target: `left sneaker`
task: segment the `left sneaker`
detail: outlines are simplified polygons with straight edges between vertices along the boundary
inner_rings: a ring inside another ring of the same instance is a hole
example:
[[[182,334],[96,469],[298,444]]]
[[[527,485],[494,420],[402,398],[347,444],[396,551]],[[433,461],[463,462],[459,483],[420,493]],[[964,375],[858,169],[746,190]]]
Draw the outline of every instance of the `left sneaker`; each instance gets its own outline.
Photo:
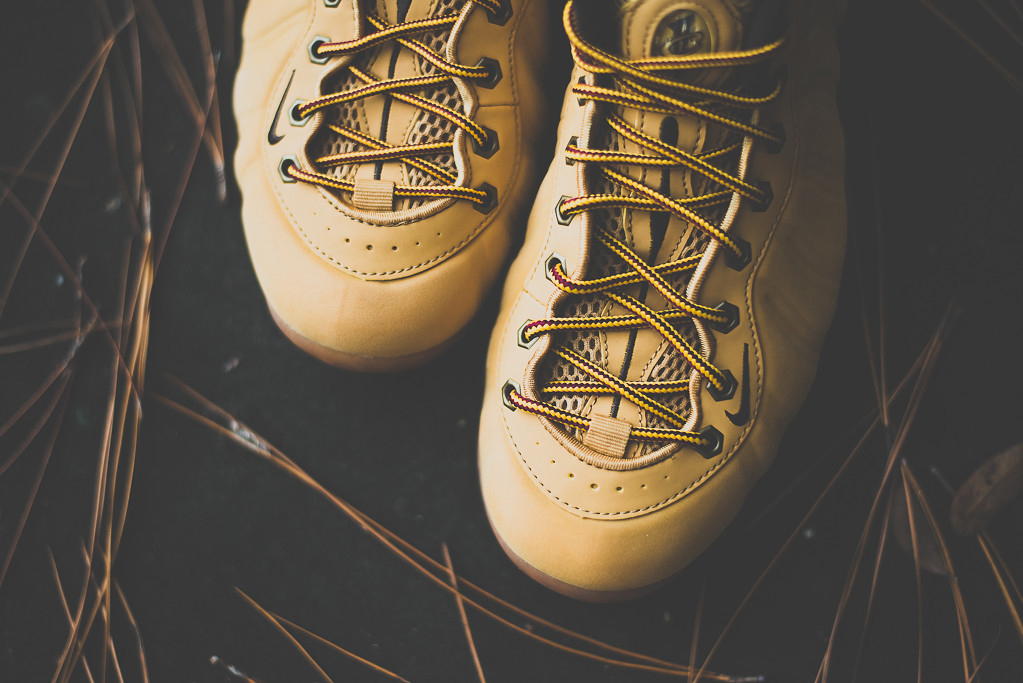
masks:
[[[834,39],[838,11],[830,0],[794,0],[787,17],[779,0],[569,0],[563,16],[577,66],[563,108],[557,154],[534,205],[523,250],[510,271],[489,354],[479,453],[483,497],[491,524],[508,555],[530,576],[563,594],[594,601],[625,599],[651,590],[688,564],[723,530],[773,458],[783,431],[807,393],[836,301],[845,244],[843,141],[835,103],[838,62]]]
[[[252,261],[273,319],[296,345],[323,361],[346,368],[369,371],[400,370],[439,354],[471,319],[501,271],[520,225],[520,210],[531,201],[535,178],[532,152],[543,131],[542,77],[546,68],[548,10],[546,0],[250,0],[243,27],[243,51],[233,97],[240,138],[234,164],[243,199],[243,224]]]

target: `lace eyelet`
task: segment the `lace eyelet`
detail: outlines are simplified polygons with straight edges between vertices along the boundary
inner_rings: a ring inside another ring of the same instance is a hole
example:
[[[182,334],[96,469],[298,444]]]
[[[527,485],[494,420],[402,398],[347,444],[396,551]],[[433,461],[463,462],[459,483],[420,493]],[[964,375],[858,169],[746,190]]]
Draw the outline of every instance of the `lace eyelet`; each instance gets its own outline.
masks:
[[[779,91],[783,91],[787,85],[789,74],[787,65],[780,65],[775,70],[773,76],[774,80],[779,84]]]
[[[308,52],[309,58],[312,63],[321,65],[326,64],[329,59],[329,56],[319,55],[319,48],[323,45],[330,42],[330,38],[321,36],[315,36],[308,46]]]
[[[513,411],[517,410],[517,408],[511,401],[511,394],[513,391],[521,395],[521,388],[519,384],[510,379],[508,379],[502,387],[502,401],[505,407]]]
[[[499,149],[499,142],[497,133],[491,129],[480,126],[485,134],[485,142],[481,145],[472,137],[472,145],[474,153],[480,157],[490,159]]]
[[[525,349],[530,348],[534,345],[539,338],[538,336],[527,340],[525,337],[526,328],[534,321],[530,320],[526,320],[518,330],[516,335],[518,346]]]
[[[723,436],[720,431],[709,425],[699,431],[700,436],[708,440],[710,443],[693,447],[699,454],[706,459],[710,459],[720,454],[723,447]]]
[[[483,57],[474,65],[477,67],[482,67],[486,69],[487,73],[487,78],[476,80],[477,86],[487,89],[492,89],[502,80],[502,72],[500,64],[497,60],[487,57]]]
[[[709,380],[706,384],[707,393],[717,402],[728,400],[734,396],[735,392],[738,387],[738,383],[730,371],[725,370],[723,376],[725,387],[719,391]]]
[[[512,10],[510,0],[499,0],[500,8],[494,12],[486,11],[487,18],[490,23],[502,26],[505,25],[512,15]]]
[[[324,5],[329,8],[334,8],[340,5],[341,0],[324,0]]]
[[[300,100],[296,100],[289,109],[289,120],[292,126],[301,127],[306,125],[311,118],[308,116],[301,116],[298,109],[307,102]]]
[[[578,147],[578,136],[572,136],[569,141],[568,145],[566,147],[566,152],[569,147]],[[567,165],[571,166],[575,164],[576,160],[566,157],[565,161]]]
[[[764,141],[764,148],[767,153],[774,155],[780,153],[784,147],[787,140],[785,128],[781,122],[777,122],[766,128],[776,137],[780,138],[780,142],[770,141]]]
[[[484,192],[486,195],[486,201],[482,204],[473,204],[473,208],[477,211],[483,214],[487,214],[497,206],[498,194],[495,187],[488,183],[482,183],[477,189]]]
[[[567,196],[562,196],[556,205],[554,211],[557,222],[561,225],[567,226],[571,223],[575,216],[574,214],[566,216],[563,212],[562,209],[563,204],[571,198]]]
[[[548,280],[554,282],[553,273],[552,275],[553,268],[556,264],[560,264],[563,271],[567,272],[566,262],[563,256],[555,252],[550,255],[545,263],[545,274]]]
[[[738,308],[734,305],[726,301],[723,301],[715,307],[715,310],[721,311],[727,315],[727,320],[719,323],[710,323],[711,327],[720,333],[726,334],[734,329],[738,325],[740,312]]]
[[[290,175],[289,171],[293,167],[297,168],[298,166],[297,158],[293,155],[287,155],[282,158],[278,165],[278,169],[280,176],[285,183],[296,183],[298,182],[296,178]]]
[[[773,191],[770,183],[766,181],[761,181],[755,184],[755,186],[765,197],[759,202],[751,203],[751,209],[755,212],[763,212],[767,210],[773,201]]]
[[[736,271],[742,271],[751,261],[751,247],[748,242],[732,235],[732,238],[736,243],[740,251],[739,255],[734,254],[731,250],[726,250],[725,262],[728,267]]]

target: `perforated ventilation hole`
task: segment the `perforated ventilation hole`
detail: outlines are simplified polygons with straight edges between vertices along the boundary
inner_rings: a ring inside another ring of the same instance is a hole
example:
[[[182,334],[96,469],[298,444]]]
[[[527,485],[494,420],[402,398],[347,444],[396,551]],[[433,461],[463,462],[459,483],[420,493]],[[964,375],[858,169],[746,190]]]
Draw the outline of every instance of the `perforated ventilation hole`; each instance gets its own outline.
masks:
[[[396,251],[398,250],[398,246],[393,246],[391,247],[392,251]]]
[[[592,483],[591,482],[590,487],[593,490],[597,490],[599,489],[599,485],[596,483]]]
[[[369,244],[365,246],[368,251],[372,251],[373,250],[373,246],[372,244]]]
[[[345,243],[349,243],[351,242],[350,238],[345,238]]]
[[[623,492],[623,487],[619,486],[617,487],[616,488],[616,492],[620,493]]]
[[[645,484],[641,484],[640,487],[642,489],[646,489],[647,487],[647,485]]]
[[[575,477],[574,473],[568,473],[568,478],[573,478]]]

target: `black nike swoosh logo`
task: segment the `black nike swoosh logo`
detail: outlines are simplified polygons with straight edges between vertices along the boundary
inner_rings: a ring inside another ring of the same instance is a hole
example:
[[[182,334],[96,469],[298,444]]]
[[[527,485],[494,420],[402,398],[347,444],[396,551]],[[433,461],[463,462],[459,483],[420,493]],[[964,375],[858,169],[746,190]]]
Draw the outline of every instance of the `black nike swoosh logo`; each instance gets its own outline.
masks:
[[[293,69],[285,90],[279,103],[269,130],[267,136],[268,143],[272,146],[284,139],[284,135],[278,135],[276,131],[283,108],[286,99],[296,71]]]
[[[730,412],[726,411],[726,415],[731,422],[737,426],[741,426],[747,423],[750,417],[750,400],[748,344],[744,344],[744,348],[741,396],[739,410],[734,414]]]

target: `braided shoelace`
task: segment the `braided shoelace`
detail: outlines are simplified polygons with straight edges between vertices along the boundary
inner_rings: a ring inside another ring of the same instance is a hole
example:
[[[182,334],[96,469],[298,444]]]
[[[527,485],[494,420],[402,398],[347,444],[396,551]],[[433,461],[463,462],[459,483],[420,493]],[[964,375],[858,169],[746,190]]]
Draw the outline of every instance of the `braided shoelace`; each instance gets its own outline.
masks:
[[[391,80],[379,79],[352,63],[347,69],[363,85],[341,92],[328,94],[296,106],[292,114],[298,119],[304,119],[321,110],[377,95],[387,95],[442,118],[466,133],[476,153],[488,156],[496,149],[496,134],[462,113],[415,93],[442,87],[457,78],[492,87],[500,73],[494,60],[483,60],[475,66],[467,66],[450,61],[413,36],[440,30],[451,30],[460,19],[461,12],[391,25],[373,12],[367,12],[366,22],[376,30],[356,40],[337,42],[318,42],[310,48],[311,56],[326,60],[339,57],[352,57],[390,41],[396,42],[435,67],[438,72],[424,76]],[[301,169],[293,161],[281,170],[291,179],[349,193],[355,192],[355,183],[341,180],[324,172],[330,168],[353,164],[400,161],[435,179],[439,184],[414,186],[396,185],[393,196],[405,199],[457,199],[471,201],[479,211],[487,212],[496,202],[496,191],[488,185],[473,188],[457,185],[457,173],[421,157],[453,152],[454,140],[407,145],[394,145],[346,126],[329,124],[330,131],[363,147],[353,151],[314,158],[312,169]],[[501,17],[507,14],[504,0],[466,0],[494,17]]]
[[[702,212],[728,205],[736,195],[760,208],[772,200],[768,185],[752,184],[731,171],[747,137],[772,145],[783,144],[782,133],[757,126],[754,110],[775,100],[781,92],[780,79],[767,95],[747,95],[683,82],[679,74],[759,64],[773,56],[783,44],[782,40],[751,50],[622,60],[583,41],[578,32],[573,0],[564,9],[564,23],[577,66],[595,76],[593,85],[582,82],[572,87],[572,93],[582,101],[601,102],[593,126],[601,120],[617,135],[638,145],[644,154],[581,147],[574,137],[564,152],[568,163],[584,163],[594,179],[600,175],[616,192],[562,198],[555,210],[557,220],[566,225],[578,214],[604,209],[668,212],[696,228],[720,245],[730,266],[740,270],[750,262],[750,246],[704,216]],[[715,330],[726,332],[738,323],[738,310],[727,302],[712,308],[690,300],[668,282],[667,276],[693,273],[703,258],[703,253],[652,266],[606,229],[595,224],[592,232],[598,244],[626,267],[624,272],[594,279],[572,279],[556,255],[546,262],[550,279],[565,295],[601,295],[628,311],[625,315],[554,318],[529,322],[519,331],[521,344],[562,331],[609,331],[653,328],[700,375],[713,399],[724,400],[734,395],[737,384],[730,371],[719,369],[690,344],[676,328],[685,319],[702,321]],[[662,420],[668,427],[633,426],[629,438],[642,442],[687,444],[709,458],[721,450],[721,433],[710,425],[697,432],[684,430],[687,418],[658,398],[690,390],[689,379],[662,381],[626,381],[570,349],[553,345],[551,352],[589,377],[587,381],[551,381],[541,390],[545,395],[560,394],[619,396]],[[724,145],[694,155],[642,132],[613,111],[623,107],[666,115],[691,117],[727,130]],[[702,195],[672,198],[617,169],[628,167],[686,169],[707,179]],[[590,418],[524,396],[514,387],[505,387],[505,398],[511,405],[585,432],[590,426]],[[627,287],[643,284],[663,296],[669,307],[658,311],[625,292]]]

